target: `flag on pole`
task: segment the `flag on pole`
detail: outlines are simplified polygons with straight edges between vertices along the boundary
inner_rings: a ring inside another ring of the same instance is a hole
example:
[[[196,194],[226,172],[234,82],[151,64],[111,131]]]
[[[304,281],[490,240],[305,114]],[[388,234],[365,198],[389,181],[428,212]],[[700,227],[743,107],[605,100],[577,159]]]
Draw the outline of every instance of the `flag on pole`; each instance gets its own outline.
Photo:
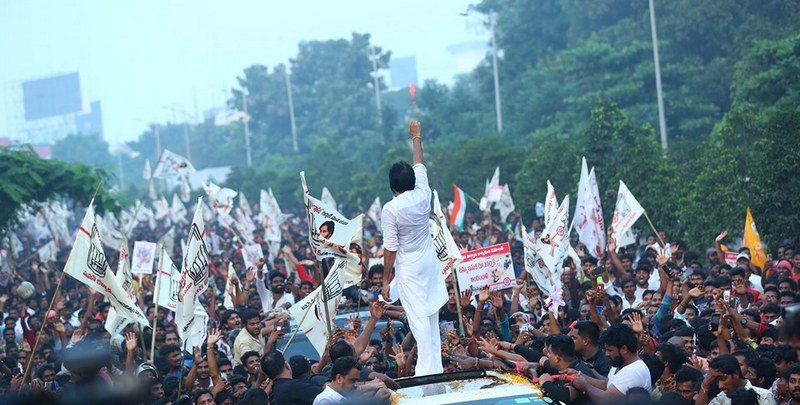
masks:
[[[290,307],[288,311],[294,321],[298,323],[303,320],[302,324],[298,326],[321,356],[323,355],[328,340],[328,325],[332,329],[335,328],[334,320],[343,291],[343,270],[347,261],[336,258],[333,267],[324,281],[322,286],[318,287],[303,299]],[[327,305],[330,324],[326,325],[326,314],[323,305]],[[322,291],[323,286],[326,290],[327,302],[324,302]],[[303,318],[307,308],[309,313]]]
[[[749,207],[747,208],[744,232],[743,244],[750,249],[751,263],[763,269],[766,262],[766,253]]]
[[[186,222],[187,211],[185,207],[178,197],[177,195],[173,195],[172,203],[170,209],[171,221],[176,224],[182,222]]]
[[[188,237],[182,268],[178,292],[178,307],[176,311],[176,322],[183,346],[185,350],[190,350],[194,347],[201,345],[206,336],[205,323],[207,316],[201,316],[205,312],[199,302],[199,297],[208,286],[209,272],[208,264],[209,254],[204,240],[205,230],[201,207],[202,197],[199,197],[197,206]],[[200,311],[196,310],[199,305]]]
[[[459,231],[463,230],[465,220],[466,204],[467,204],[466,197],[466,193],[453,183],[454,200],[452,210],[450,215],[450,219],[449,226],[457,226]]]
[[[628,235],[632,226],[641,216],[644,212],[644,209],[632,194],[622,180],[620,180],[615,209],[612,221],[612,228],[613,232],[612,236],[619,246],[623,240],[624,235],[627,243]]]
[[[589,218],[592,220],[593,232],[593,237],[598,240],[598,244],[595,250],[598,258],[606,248],[606,234],[600,196],[598,189],[598,185],[594,168],[593,166],[589,174],[591,197],[591,201],[592,211]]]
[[[95,222],[93,199],[89,205],[74,242],[71,252],[64,269],[65,273],[82,282],[95,291],[99,292],[107,297],[114,308],[123,316],[136,321],[145,326],[149,325],[146,317],[115,277],[108,265],[101,244],[98,228]]]
[[[446,220],[440,204],[437,191],[433,190],[433,211],[436,219],[429,219],[429,226],[430,229],[442,279],[443,282],[462,258],[462,255],[448,228]]]
[[[544,261],[539,254],[539,249],[536,245],[536,242],[528,232],[524,224],[520,224],[522,237],[525,268],[539,288],[546,293],[549,293],[552,287],[552,282],[548,280],[548,270]]]
[[[301,182],[304,195],[304,201],[308,220],[309,232],[308,236],[310,245],[318,260],[334,257],[358,263],[359,257],[349,251],[349,245],[361,225],[363,214],[351,220],[342,215],[332,206],[311,196],[307,187],[304,172],[300,172]]]
[[[259,209],[260,207],[259,219],[265,230],[265,236],[268,241],[273,242],[280,242],[281,238],[281,234],[280,225],[282,221],[280,209],[271,193],[261,189],[260,196],[260,200]]]
[[[554,189],[552,185],[548,179],[547,184],[547,193],[544,205],[544,210],[543,214],[545,227],[551,222],[555,215],[558,209],[557,197]],[[578,198],[580,199],[580,195]]]
[[[515,211],[515,206],[511,195],[510,190],[507,184],[505,184],[502,191],[501,196],[495,206],[500,212],[501,220],[505,222],[509,214]]]
[[[168,253],[168,250],[162,245],[160,249],[159,261],[157,271],[158,295],[157,300],[157,304],[162,307],[172,311],[176,311],[178,304],[178,291],[181,275],[180,270],[175,266]]]
[[[233,262],[229,260],[228,267],[228,271],[225,290],[224,295],[224,299],[223,306],[227,309],[232,310],[236,309],[233,300],[233,294],[238,295],[241,290],[240,284],[235,285],[231,282],[235,279],[238,283],[238,278],[235,271],[233,267]]]
[[[123,241],[120,247],[120,251],[117,269],[115,277],[122,287],[122,289],[128,293],[131,300],[135,301],[134,289],[132,272],[129,260],[128,246],[127,241]],[[130,319],[118,313],[113,306],[109,310],[104,327],[109,332],[112,337],[120,334],[128,323],[132,322],[136,322],[136,319]]]
[[[338,210],[338,207],[335,200],[327,187],[323,187],[321,194],[321,201],[336,210]]]
[[[181,179],[180,191],[180,195],[181,201],[185,203],[189,202],[190,198],[191,190],[187,176],[182,176]]]
[[[159,160],[153,172],[152,176],[155,178],[163,179],[176,176],[189,176],[187,175],[197,172],[187,158],[165,149],[163,149]]]
[[[576,210],[573,220],[573,227],[579,235],[579,239],[587,248],[587,252],[595,257],[599,257],[605,248],[605,235],[602,212],[597,184],[593,169],[588,171],[585,156],[582,160],[581,175],[578,188],[578,193]]]
[[[143,178],[147,180],[150,180],[152,173],[150,164],[149,159],[146,159],[142,174]]]
[[[245,194],[240,191],[238,195],[239,197],[239,207],[243,212],[249,216],[252,215],[252,211],[249,203],[245,195]]]
[[[204,187],[204,191],[209,198],[211,208],[215,210],[219,216],[224,216],[229,215],[233,207],[233,199],[237,196],[237,192],[228,188],[222,188],[209,181]]]
[[[558,281],[563,270],[563,261],[567,254],[567,249],[569,245],[569,237],[567,233],[569,213],[569,196],[566,195],[557,210],[551,222],[543,231],[540,239],[536,241],[539,255],[544,261],[551,275],[552,283]]]
[[[367,212],[367,216],[371,219],[376,226],[380,228],[381,221],[380,220],[382,210],[382,206],[379,198],[377,196],[369,208]]]

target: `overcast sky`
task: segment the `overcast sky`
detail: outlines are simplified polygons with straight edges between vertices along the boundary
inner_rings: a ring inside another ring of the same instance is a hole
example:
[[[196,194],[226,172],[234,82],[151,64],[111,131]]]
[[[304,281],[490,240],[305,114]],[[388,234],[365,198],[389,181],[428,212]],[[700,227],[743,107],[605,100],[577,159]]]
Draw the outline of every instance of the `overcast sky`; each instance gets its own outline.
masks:
[[[416,55],[420,82],[431,77],[450,83],[455,70],[455,60],[446,48],[454,44],[487,39],[487,33],[481,29],[477,16],[465,17],[461,15],[474,0],[462,0],[385,2],[370,0],[314,1],[305,0],[279,1],[142,0],[138,1],[101,0],[48,1],[42,0],[1,0],[0,5],[0,109],[0,134],[11,129],[10,110],[22,107],[11,102],[14,89],[23,80],[79,71],[83,88],[92,100],[101,99],[106,137],[112,143],[131,140],[147,128],[146,122],[171,120],[173,114],[168,108],[173,105],[194,115],[196,101],[199,112],[223,104],[236,78],[244,68],[253,64],[277,65],[296,55],[299,41],[349,38],[352,32],[371,33],[374,44],[392,50],[394,56]]]

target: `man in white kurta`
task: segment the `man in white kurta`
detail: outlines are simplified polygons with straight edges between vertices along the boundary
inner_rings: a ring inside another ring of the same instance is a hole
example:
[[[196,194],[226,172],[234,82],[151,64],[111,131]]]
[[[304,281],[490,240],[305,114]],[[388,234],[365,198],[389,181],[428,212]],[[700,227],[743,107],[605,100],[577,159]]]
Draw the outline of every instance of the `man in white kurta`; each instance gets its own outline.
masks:
[[[415,376],[443,373],[438,314],[439,310],[447,301],[448,297],[446,287],[439,274],[438,265],[428,225],[431,209],[431,190],[428,184],[427,171],[423,163],[419,123],[412,121],[410,129],[414,151],[413,180],[413,189],[401,190],[394,189],[395,197],[384,205],[381,217],[385,253],[384,258],[385,271],[384,276],[384,298],[394,302],[398,297],[406,313],[411,331],[417,343],[418,350]],[[392,265],[395,270],[395,278],[390,282],[392,274]],[[411,179],[411,173],[407,173],[407,179]]]

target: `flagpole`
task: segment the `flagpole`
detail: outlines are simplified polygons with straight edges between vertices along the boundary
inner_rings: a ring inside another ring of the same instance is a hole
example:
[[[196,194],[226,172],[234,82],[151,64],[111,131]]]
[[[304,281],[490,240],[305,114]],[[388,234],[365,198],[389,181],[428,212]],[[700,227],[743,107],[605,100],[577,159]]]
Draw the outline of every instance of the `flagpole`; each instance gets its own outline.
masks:
[[[151,348],[150,353],[150,357],[151,361],[154,361],[154,355],[156,331],[156,324],[158,313],[158,302],[159,292],[160,276],[161,270],[160,268],[163,261],[163,247],[159,244],[157,244],[159,251],[159,260],[156,271],[155,283],[153,299],[154,307],[154,311],[152,325]]]
[[[464,337],[466,332],[464,329],[462,315],[462,310],[460,300],[461,302],[461,292],[457,278],[457,270],[454,265],[453,271],[452,269],[451,273],[453,276],[456,292],[455,297],[456,305],[458,316],[458,321],[459,331],[461,332],[461,336]]]
[[[310,311],[310,310],[314,305],[313,299],[310,304],[305,310],[303,315],[296,327],[296,328],[292,333],[286,344],[280,354],[284,354],[288,348],[297,333],[300,329],[307,315]]]
[[[321,280],[321,284],[323,299],[323,307],[325,315],[326,321],[326,326],[328,333],[329,339],[332,335],[332,331],[330,325],[331,321],[327,303],[328,301],[328,297],[325,284],[325,276],[321,272],[318,266],[317,268]],[[327,268],[325,261],[324,262],[324,258],[321,262],[323,266]],[[329,273],[330,270],[331,269],[327,269]]]
[[[646,211],[647,210],[643,210],[643,213],[649,225],[658,239],[663,249],[666,247],[666,244],[654,226]]]
[[[53,296],[50,301],[49,307],[47,312],[45,312],[45,319],[42,320],[40,328],[38,333],[36,337],[35,343],[31,351],[24,373],[22,381],[24,383],[30,374],[32,362],[35,356],[34,355],[38,346],[44,327],[46,324],[46,318],[47,314],[52,310],[55,299],[59,294],[64,276],[67,272],[62,271],[59,277],[57,285]]]

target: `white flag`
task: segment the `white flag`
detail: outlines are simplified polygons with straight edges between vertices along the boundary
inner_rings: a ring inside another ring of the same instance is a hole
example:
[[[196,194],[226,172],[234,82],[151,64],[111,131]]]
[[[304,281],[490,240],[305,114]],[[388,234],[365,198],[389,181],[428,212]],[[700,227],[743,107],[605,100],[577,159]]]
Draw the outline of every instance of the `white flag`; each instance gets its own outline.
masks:
[[[433,190],[433,209],[436,219],[429,219],[429,228],[432,234],[433,244],[436,254],[443,282],[462,258],[461,253],[449,230],[446,219],[442,211],[437,191]]]
[[[228,188],[222,188],[209,181],[204,187],[204,191],[209,198],[209,202],[212,208],[221,216],[229,215],[233,207],[233,199],[237,196],[237,192]]]
[[[543,231],[540,238],[536,241],[539,255],[544,261],[551,275],[552,283],[558,281],[563,270],[563,261],[567,254],[567,249],[569,246],[569,237],[567,233],[569,213],[569,197],[567,194],[558,208],[556,213],[550,224]]]
[[[523,223],[521,226],[521,230],[523,246],[525,268],[533,280],[542,291],[549,294],[552,287],[552,283],[548,277],[549,273],[544,261],[539,255],[536,242],[533,238],[527,231]]]
[[[191,188],[189,184],[188,178],[184,175],[181,179],[180,192],[180,197],[182,202],[186,203],[190,201]]]
[[[117,269],[115,277],[125,291],[128,293],[131,300],[135,301],[132,271],[129,262],[129,254],[126,240],[121,244]],[[132,322],[136,322],[136,319],[130,319],[120,314],[112,306],[109,310],[107,319],[104,326],[111,336],[117,336],[122,332],[126,325]]]
[[[228,267],[228,276],[226,281],[226,285],[224,293],[224,297],[223,306],[227,309],[232,310],[236,308],[233,301],[233,297],[231,294],[235,288],[237,296],[241,291],[239,283],[235,287],[232,282],[234,280],[239,280],[233,267],[233,262],[229,260]]]
[[[159,261],[157,270],[157,274],[158,293],[157,304],[162,307],[173,311],[177,311],[178,301],[178,290],[181,274],[179,270],[174,264],[163,245],[160,250]]]
[[[380,219],[381,215],[382,207],[379,197],[377,196],[367,211],[367,215],[373,222],[380,229]]]
[[[556,194],[554,189],[552,185],[548,179],[547,184],[547,193],[544,205],[544,210],[543,214],[545,227],[551,222],[555,215],[558,209],[558,204]],[[580,199],[580,195],[578,198]]]
[[[96,221],[99,225],[102,244],[113,249],[117,249],[122,243],[126,242],[124,235],[116,229],[111,220],[109,220],[112,214],[107,212],[104,217],[102,216],[96,215]]]
[[[323,187],[321,195],[321,201],[323,202],[334,209],[337,210],[339,209],[337,205],[335,200],[330,192],[327,187]]]
[[[578,193],[576,210],[573,220],[573,227],[579,235],[579,239],[587,248],[587,252],[595,257],[599,257],[605,248],[605,240],[603,220],[598,189],[593,167],[590,173],[584,157],[582,162],[580,182],[578,188]]]
[[[146,159],[142,174],[143,178],[147,180],[150,180],[152,173],[150,164],[149,159]]]
[[[164,149],[158,162],[153,172],[153,177],[162,179],[175,176],[188,176],[188,175],[196,172],[195,168],[192,165],[185,157],[174,153],[166,149]]]
[[[45,263],[49,261],[56,261],[56,254],[58,249],[54,241],[50,241],[41,247],[37,250],[38,255],[41,262]]]
[[[239,208],[241,208],[243,212],[249,216],[252,215],[252,211],[249,203],[244,193],[240,192],[239,193]]]
[[[199,303],[199,297],[208,286],[209,272],[208,264],[209,254],[204,239],[205,230],[201,206],[202,198],[200,196],[189,233],[183,261],[178,293],[178,307],[176,311],[176,322],[183,346],[187,350],[200,345],[205,337],[205,324],[199,325],[208,317],[197,316],[196,306],[202,307]],[[200,337],[195,334],[202,329],[202,336]]]
[[[260,259],[264,259],[264,255],[260,244],[251,244],[253,245],[248,245],[243,248],[242,251],[243,260],[246,268],[255,267]]]
[[[161,221],[170,219],[170,205],[163,195],[159,200],[153,201],[153,207],[155,210],[154,216],[156,220]]]
[[[308,190],[303,171],[300,175],[304,194],[304,201],[308,220],[309,232],[309,243],[316,257],[320,260],[326,258],[334,257],[358,263],[359,259],[357,255],[349,252],[349,245],[361,225],[361,215],[351,220],[346,218],[331,206],[311,196]]]
[[[101,244],[95,219],[93,204],[93,199],[88,208],[78,232],[71,252],[64,269],[65,273],[82,282],[95,291],[105,295],[120,314],[130,319],[134,319],[141,324],[147,326],[148,322],[144,314],[117,280],[108,265]]]
[[[307,308],[311,307],[302,324],[298,326],[304,333],[308,340],[321,355],[323,354],[328,340],[328,330],[323,302],[322,286],[320,286],[302,300],[291,306],[288,310],[295,322],[299,323]],[[343,285],[343,270],[346,264],[344,260],[336,259],[329,274],[324,281],[324,286],[326,290],[328,313],[330,320],[330,328],[334,330],[335,326],[333,321],[342,295]]]
[[[171,221],[176,224],[182,222],[186,222],[187,211],[185,207],[178,197],[177,195],[173,195],[172,203],[170,209]]]
[[[282,214],[270,188],[269,192],[261,189],[260,196],[260,210],[259,219],[265,230],[265,236],[268,241],[273,242],[280,242],[281,238],[281,233],[280,226],[282,222]]]
[[[515,208],[509,188],[507,184],[504,184],[502,192],[500,198],[495,206],[500,212],[502,222],[507,219],[508,215],[514,212]]]
[[[635,222],[645,213],[643,208],[631,193],[622,180],[620,180],[616,204],[612,222],[613,236],[618,245],[623,239],[622,237],[628,233]]]
[[[149,185],[148,191],[148,195],[151,200],[152,201],[156,201],[158,198],[158,194],[157,194],[155,186],[153,182],[150,182]]]

